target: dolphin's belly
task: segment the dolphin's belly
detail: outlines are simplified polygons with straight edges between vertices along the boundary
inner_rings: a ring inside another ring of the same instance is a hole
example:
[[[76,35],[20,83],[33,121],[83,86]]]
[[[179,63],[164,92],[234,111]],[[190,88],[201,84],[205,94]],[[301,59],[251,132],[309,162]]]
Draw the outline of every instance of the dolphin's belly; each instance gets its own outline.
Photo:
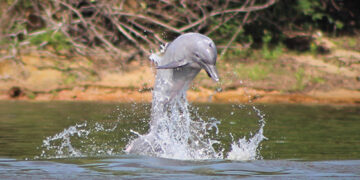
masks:
[[[199,69],[189,68],[190,67],[185,67],[183,68],[158,70],[156,76],[156,80],[154,90],[154,94],[156,98],[165,100],[170,101],[180,95],[187,92],[186,91],[190,83],[200,71]]]

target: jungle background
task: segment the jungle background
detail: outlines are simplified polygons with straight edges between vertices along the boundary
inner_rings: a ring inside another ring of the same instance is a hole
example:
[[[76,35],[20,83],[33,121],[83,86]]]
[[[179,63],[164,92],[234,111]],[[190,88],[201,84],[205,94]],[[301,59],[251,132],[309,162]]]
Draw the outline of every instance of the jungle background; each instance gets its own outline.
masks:
[[[187,32],[198,32],[206,35],[213,39],[218,49],[217,67],[221,77],[221,83],[214,83],[203,71],[197,76],[188,94],[189,100],[197,102],[212,102],[331,103],[360,104],[360,1],[346,0],[226,0],[201,1],[179,0],[145,0],[141,1],[119,0],[102,1],[98,0],[0,0],[0,99],[43,100],[96,100],[129,102],[134,101],[151,101],[151,90],[153,85],[155,69],[153,63],[148,60],[149,55],[159,51],[160,46]]]

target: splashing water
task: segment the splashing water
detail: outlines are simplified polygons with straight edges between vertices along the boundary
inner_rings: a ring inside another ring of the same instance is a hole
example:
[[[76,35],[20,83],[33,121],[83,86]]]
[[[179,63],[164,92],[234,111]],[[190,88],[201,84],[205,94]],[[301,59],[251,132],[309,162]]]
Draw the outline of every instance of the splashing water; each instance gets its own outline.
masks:
[[[97,122],[93,123],[84,122],[84,123],[74,125],[69,127],[65,129],[61,132],[52,136],[47,137],[43,142],[42,147],[42,152],[40,156],[34,159],[45,158],[47,159],[52,158],[60,158],[79,157],[83,157],[91,155],[99,156],[106,155],[113,155],[121,152],[120,148],[113,146],[113,143],[107,142],[98,141],[98,138],[94,138],[94,135],[99,135],[99,133],[109,133],[114,131],[118,126],[117,121],[116,124],[111,124],[111,127],[105,128],[103,124]]]
[[[170,82],[166,78],[170,72],[164,69],[161,73],[157,72],[156,83],[153,93],[153,98],[150,123],[150,128],[147,134],[142,134],[133,129],[129,131],[138,137],[134,139],[130,139],[126,136],[122,137],[129,141],[125,148],[125,152],[128,153],[167,158],[189,160],[214,159],[247,160],[261,159],[260,150],[260,143],[266,138],[263,134],[263,129],[265,125],[265,119],[260,110],[253,106],[252,109],[259,119],[259,130],[248,138],[244,137],[237,140],[232,139],[230,152],[225,152],[224,145],[216,137],[222,135],[218,127],[220,121],[215,118],[211,117],[205,120],[200,116],[195,108],[191,108],[186,99],[186,91],[189,85],[185,83],[184,87],[180,93],[172,97],[166,95],[167,87]],[[39,158],[57,158],[109,155],[114,155],[123,153],[123,147],[115,146],[116,142],[105,142],[110,140],[104,138],[102,142],[97,142],[93,136],[97,136],[97,133],[114,134],[119,122],[127,118],[120,113],[118,121],[112,124],[90,123],[86,122],[72,126],[53,136],[49,136],[43,141],[42,152]],[[155,62],[161,61],[161,57],[153,53],[152,57]],[[232,111],[230,115],[235,114]],[[239,108],[243,107],[239,104]],[[144,109],[136,109],[140,111]],[[77,144],[76,148],[74,144]]]
[[[259,118],[260,128],[252,135],[238,139],[236,142],[233,137],[229,144],[221,144],[219,137],[228,136],[219,130],[220,121],[213,117],[209,117],[199,113],[199,107],[194,107],[178,102],[173,107],[173,111],[169,110],[167,116],[157,116],[163,118],[158,125],[151,126],[148,134],[141,134],[136,131],[145,131],[140,128],[132,130],[122,128],[121,124],[124,120],[129,119],[129,115],[119,112],[118,121],[112,122],[95,122],[89,121],[73,125],[54,135],[44,139],[41,148],[42,152],[36,159],[62,158],[77,157],[100,156],[111,156],[123,154],[124,143],[128,142],[126,148],[125,152],[166,158],[195,160],[198,159],[215,159],[248,160],[261,159],[260,152],[260,143],[264,140],[263,131],[265,124],[264,118],[260,111],[254,107],[250,110]],[[241,108],[234,108],[229,114],[231,116]],[[138,105],[134,105],[137,109],[133,110],[136,112],[144,109]],[[231,150],[226,152],[223,147],[230,146],[231,143]],[[146,123],[149,122],[147,118],[137,118]],[[138,138],[131,140],[130,132]],[[125,135],[117,135],[122,131],[126,131]],[[213,109],[205,108],[204,111],[213,111]],[[132,149],[136,146],[136,150]],[[130,111],[128,109],[123,111]]]
[[[265,121],[264,117],[265,115],[261,113],[261,111],[254,106],[253,105],[253,110],[258,114],[256,115],[260,118],[259,122],[260,124],[260,128],[259,130],[255,135],[248,139],[248,140],[244,137],[238,140],[238,142],[233,142],[231,146],[231,150],[228,154],[228,155],[227,159],[234,160],[239,160],[243,161],[250,160],[261,159],[260,150],[261,147],[260,144],[264,139],[268,139],[263,135],[263,129],[265,125]]]
[[[43,139],[43,143],[42,147],[44,147],[44,149],[41,154],[41,157],[47,157],[48,151],[55,151],[56,157],[54,158],[61,158],[70,156],[71,157],[80,157],[83,155],[82,154],[79,150],[75,149],[71,143],[71,142],[70,138],[75,135],[79,137],[82,137],[87,138],[87,137],[90,133],[91,132],[80,128],[86,127],[88,123],[84,123],[75,125],[63,130],[62,132],[57,134],[53,136],[47,137],[44,141]],[[58,144],[52,143],[59,140]]]
[[[172,79],[175,70],[162,70],[157,72],[155,85],[153,93],[152,111],[150,129],[149,133],[144,135],[133,131],[139,137],[131,141],[127,146],[125,152],[129,153],[153,156],[167,158],[196,160],[199,159],[224,159],[224,149],[214,150],[214,144],[220,144],[220,142],[209,136],[209,131],[216,128],[216,135],[219,134],[217,125],[218,121],[212,121],[206,122],[199,117],[192,119],[189,112],[188,103],[186,97],[186,92],[190,82],[185,82],[181,91],[177,94],[173,95],[171,87],[176,87],[175,83]],[[260,129],[253,137],[248,140],[244,138],[240,139],[237,143],[232,143],[232,149],[228,155],[228,159],[239,160],[252,160],[261,155],[257,155],[260,142],[265,138],[263,135],[263,128],[265,124],[264,117],[259,110],[254,107],[254,109],[260,117]],[[150,59],[156,63],[162,62],[162,58],[160,54],[151,54]]]
[[[199,159],[222,158],[222,154],[216,152],[212,145],[220,142],[210,139],[210,131],[217,128],[216,123],[217,125],[216,118],[209,122],[206,122],[201,119],[194,121],[190,118],[190,114],[187,102],[176,101],[171,104],[171,108],[165,112],[161,109],[162,114],[155,115],[157,123],[152,123],[149,133],[144,135],[135,132],[139,137],[128,144],[125,152],[166,158],[183,159]]]
[[[218,127],[220,123],[216,118],[210,118],[206,121],[197,113],[196,109],[192,109],[196,116],[191,116],[189,112],[188,104],[177,101],[166,114],[161,119],[159,124],[151,125],[149,133],[143,135],[137,132],[131,131],[139,137],[131,142],[127,145],[125,152],[166,158],[189,160],[216,159],[220,159],[239,160],[243,161],[250,160],[261,159],[260,150],[260,143],[266,138],[263,134],[263,129],[265,125],[265,121],[264,116],[259,109],[254,106],[252,107],[259,118],[259,130],[248,138],[244,137],[236,141],[232,137],[231,152],[225,153],[223,148],[215,150],[214,145],[224,146],[214,137],[221,134]]]

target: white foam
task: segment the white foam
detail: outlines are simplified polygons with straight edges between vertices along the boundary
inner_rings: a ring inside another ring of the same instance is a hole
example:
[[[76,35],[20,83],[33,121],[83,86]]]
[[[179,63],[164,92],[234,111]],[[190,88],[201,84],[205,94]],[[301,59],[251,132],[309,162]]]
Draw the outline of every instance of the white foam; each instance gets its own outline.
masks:
[[[120,154],[119,148],[113,145],[114,142],[103,142],[103,139],[93,137],[102,134],[107,133],[109,136],[118,126],[118,122],[108,124],[104,124],[97,122],[93,123],[85,122],[83,123],[74,125],[64,129],[63,131],[52,136],[46,137],[41,147],[42,151],[40,156],[34,157],[36,159],[70,158],[75,157],[98,156]],[[104,126],[111,126],[108,128]]]
[[[213,145],[220,143],[209,136],[209,131],[214,128],[217,135],[219,132],[217,125],[220,122],[211,117],[209,122],[205,122],[200,116],[196,116],[195,119],[192,119],[189,112],[188,103],[186,99],[186,92],[188,84],[185,85],[182,91],[174,96],[173,98],[169,96],[169,90],[167,88],[172,86],[172,75],[170,69],[165,71],[158,71],[156,77],[156,84],[153,93],[152,111],[150,129],[147,134],[141,134],[134,132],[138,137],[127,144],[125,152],[158,157],[177,159],[186,159],[190,160],[207,159],[222,159],[225,157],[223,149],[215,150]],[[253,107],[259,118],[260,128],[258,132],[248,140],[242,138],[237,141],[233,141],[231,145],[232,149],[228,154],[227,159],[236,160],[252,160],[260,157],[258,149],[261,143],[265,138],[263,135],[263,128],[265,125],[264,115],[257,108]],[[157,60],[162,60],[156,53],[151,56]],[[233,111],[231,115],[235,113]]]
[[[188,160],[215,159],[246,160],[250,160],[261,159],[260,151],[261,143],[265,138],[263,134],[263,129],[265,125],[265,115],[258,109],[254,106],[248,113],[257,115],[259,124],[259,129],[254,135],[247,138],[244,137],[237,140],[232,139],[230,152],[226,153],[223,147],[231,145],[221,144],[213,135],[217,136],[221,134],[218,127],[221,121],[212,117],[201,117],[196,109],[192,109],[193,117],[189,110],[189,105],[186,99],[186,92],[188,84],[186,84],[182,91],[171,99],[164,88],[168,86],[170,82],[167,78],[169,71],[162,71],[162,73],[158,73],[156,79],[157,86],[154,88],[153,97],[150,127],[148,133],[144,134],[139,133],[134,130],[129,130],[138,137],[131,140],[127,137],[126,141],[129,141],[125,148],[125,152],[157,157]],[[117,153],[116,148],[113,144],[101,142],[92,142],[103,140],[88,138],[99,132],[112,133],[117,127],[122,118],[129,118],[121,114],[118,121],[109,128],[105,128],[103,124],[97,122],[90,125],[86,122],[72,126],[53,136],[49,136],[43,141],[41,158],[55,158],[78,157],[93,155],[112,155]],[[162,57],[158,54],[152,54],[152,58],[154,62],[160,61]],[[237,110],[233,109],[229,116],[235,115]],[[233,108],[241,109],[244,105],[233,106]],[[74,140],[78,142],[80,138],[80,145],[75,146]],[[232,122],[233,127],[235,125],[241,126],[241,124]],[[216,144],[217,148],[213,148]],[[202,119],[207,118],[207,120]]]

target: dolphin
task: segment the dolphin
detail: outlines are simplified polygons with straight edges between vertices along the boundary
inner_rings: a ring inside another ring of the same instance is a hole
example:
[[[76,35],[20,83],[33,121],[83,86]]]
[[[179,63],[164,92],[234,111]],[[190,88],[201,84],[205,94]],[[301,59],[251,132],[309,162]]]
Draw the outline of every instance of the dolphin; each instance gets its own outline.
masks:
[[[141,135],[128,144],[125,151],[129,153],[153,155],[162,151],[166,144],[161,144],[161,140],[160,134],[163,132],[167,132],[167,127],[168,119],[171,115],[172,108],[178,108],[185,112],[188,109],[183,107],[187,105],[186,96],[186,91],[188,88],[190,83],[200,71],[201,69],[205,70],[209,77],[215,81],[219,81],[219,76],[216,67],[217,51],[214,42],[207,36],[197,33],[186,33],[178,37],[166,46],[162,56],[152,54],[149,58],[157,64],[156,69],[157,69],[153,93],[150,128],[150,132],[145,135]]]
[[[176,38],[173,42],[166,46],[165,54],[161,63],[162,65],[157,66],[157,69],[174,69],[183,67],[189,69],[190,67],[193,71],[202,69],[203,68],[212,79],[217,82],[219,79],[217,71],[215,66],[217,57],[217,52],[216,47],[213,41],[208,37],[204,35],[197,33],[186,33]],[[174,76],[173,79],[177,79],[178,76]]]
[[[158,62],[156,69],[158,68],[154,91],[161,91],[161,95],[166,97],[169,101],[182,92],[186,92],[187,89],[190,83],[195,77],[201,69],[204,69],[210,78],[217,82],[219,81],[219,76],[216,68],[217,50],[214,42],[207,36],[197,33],[187,33],[178,37],[172,42],[166,46],[165,52]]]

